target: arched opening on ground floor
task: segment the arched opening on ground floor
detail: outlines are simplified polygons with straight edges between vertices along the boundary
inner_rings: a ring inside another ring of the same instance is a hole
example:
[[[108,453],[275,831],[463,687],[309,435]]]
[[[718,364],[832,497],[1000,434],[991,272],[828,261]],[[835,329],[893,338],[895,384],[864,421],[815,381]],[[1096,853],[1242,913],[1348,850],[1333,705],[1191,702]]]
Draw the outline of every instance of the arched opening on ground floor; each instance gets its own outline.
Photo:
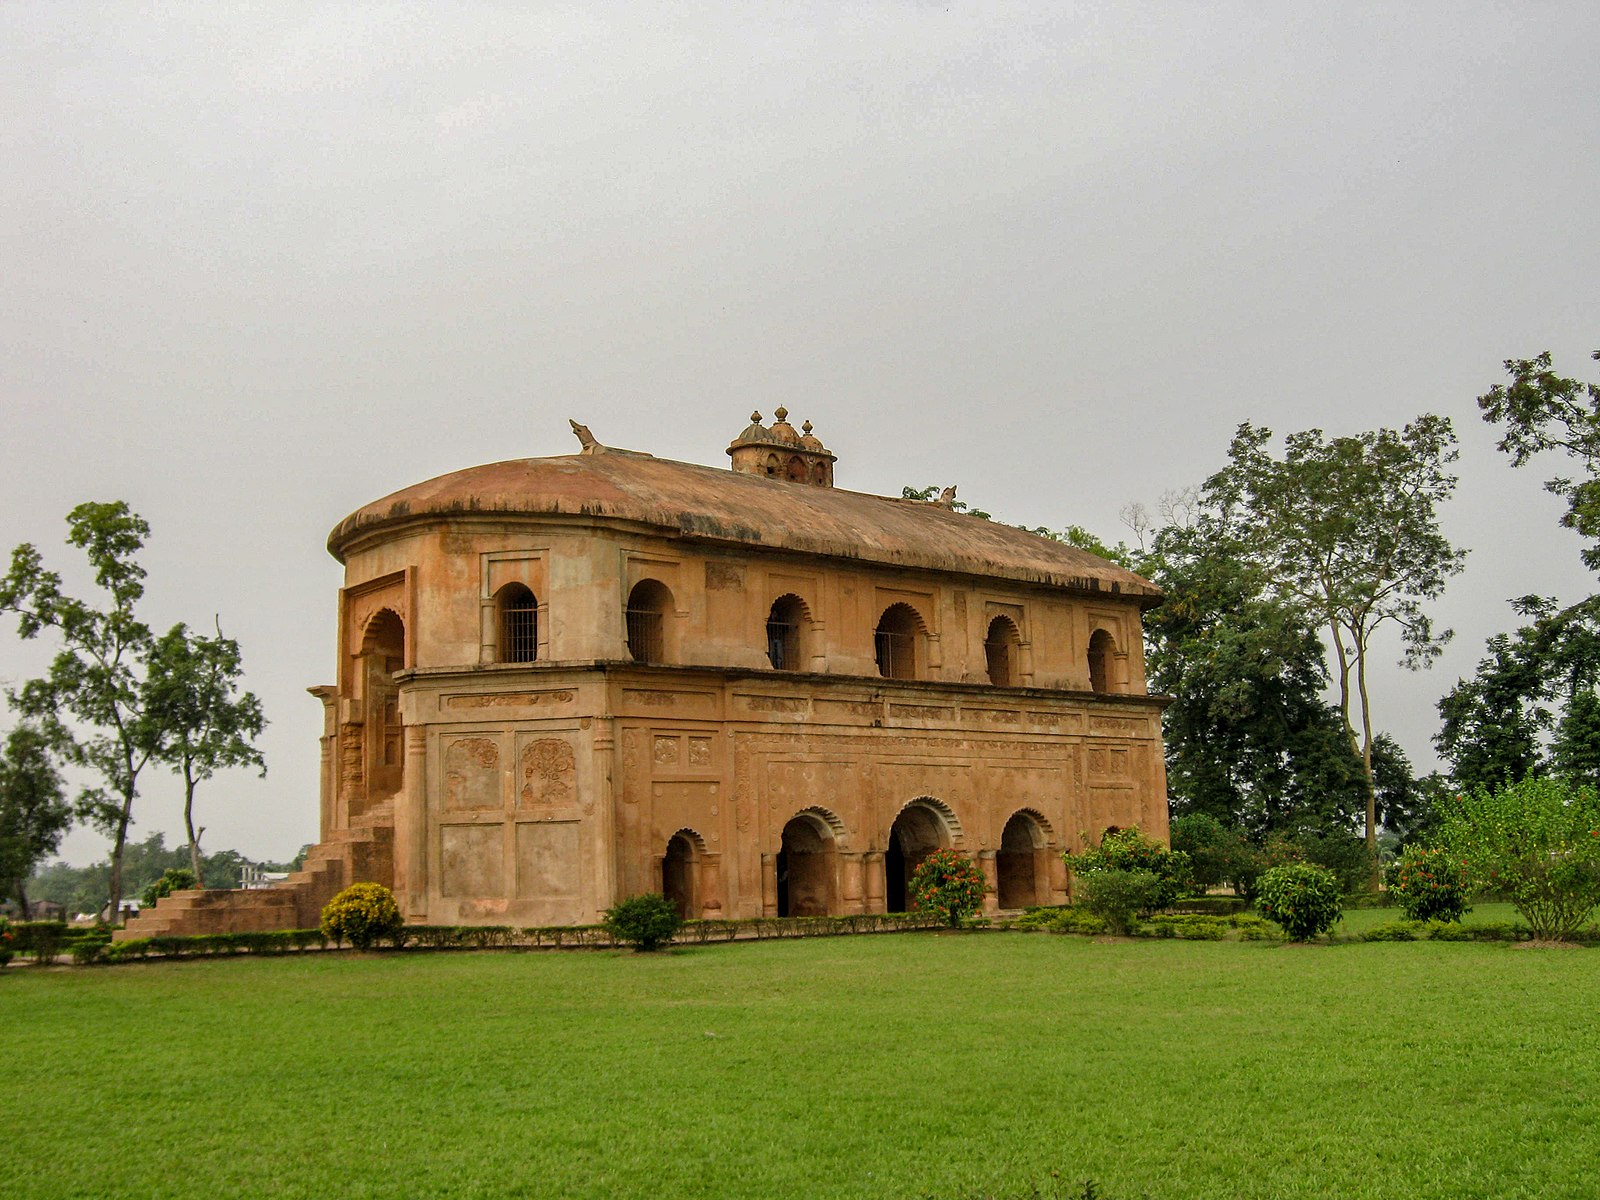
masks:
[[[953,832],[940,806],[925,797],[908,803],[896,817],[889,830],[884,857],[886,910],[890,912],[906,912],[909,907],[909,883],[919,865],[932,851],[954,844]]]
[[[777,916],[821,916],[835,911],[837,883],[837,845],[834,829],[817,813],[803,812],[791,819],[783,828],[780,848],[776,861]]]
[[[999,907],[1003,909],[1025,908],[1047,903],[1049,895],[1049,839],[1047,829],[1037,814],[1024,810],[1012,815],[1003,829],[1000,846],[996,856],[997,896]]]
[[[700,848],[697,844],[697,836],[688,830],[680,830],[669,840],[661,865],[661,892],[674,906],[682,919],[695,919],[700,916],[699,887]]]

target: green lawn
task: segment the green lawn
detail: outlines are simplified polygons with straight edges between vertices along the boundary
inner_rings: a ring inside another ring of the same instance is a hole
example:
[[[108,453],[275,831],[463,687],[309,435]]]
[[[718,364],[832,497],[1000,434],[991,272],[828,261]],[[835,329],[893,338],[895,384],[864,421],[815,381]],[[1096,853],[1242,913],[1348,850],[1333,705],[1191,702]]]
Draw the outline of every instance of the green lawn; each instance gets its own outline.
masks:
[[[644,957],[618,952],[333,955],[6,972],[0,980],[0,1095],[6,1097],[0,1195],[22,1197],[730,1196],[845,1197],[1074,1195],[1089,1176],[1107,1197],[1592,1197],[1600,1139],[1600,952],[1439,943],[1323,945],[1097,941],[1045,934],[922,934],[719,945]]]
[[[1339,924],[1333,932],[1335,936],[1347,936],[1362,933],[1378,925],[1406,920],[1405,915],[1399,906],[1372,908],[1346,909]],[[1525,924],[1513,905],[1501,902],[1475,902],[1462,921],[1463,926],[1506,923]]]

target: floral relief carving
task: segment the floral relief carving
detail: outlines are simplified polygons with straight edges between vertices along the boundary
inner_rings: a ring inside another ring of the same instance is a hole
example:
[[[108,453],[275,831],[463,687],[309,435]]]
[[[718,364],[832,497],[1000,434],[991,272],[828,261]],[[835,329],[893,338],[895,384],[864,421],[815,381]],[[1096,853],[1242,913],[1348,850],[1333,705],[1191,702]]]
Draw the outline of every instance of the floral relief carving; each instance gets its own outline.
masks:
[[[522,806],[567,804],[573,801],[576,765],[575,754],[570,743],[562,739],[544,738],[526,745],[521,753],[519,802]]]

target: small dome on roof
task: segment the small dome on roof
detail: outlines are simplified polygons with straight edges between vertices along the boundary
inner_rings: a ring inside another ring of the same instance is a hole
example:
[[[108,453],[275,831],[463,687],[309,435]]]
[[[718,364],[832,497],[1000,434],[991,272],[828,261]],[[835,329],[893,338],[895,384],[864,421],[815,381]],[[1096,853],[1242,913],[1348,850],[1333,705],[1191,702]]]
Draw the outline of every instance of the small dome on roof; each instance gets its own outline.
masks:
[[[776,423],[768,430],[771,440],[786,444],[797,445],[801,444],[800,434],[787,422],[788,413],[786,408],[780,407],[775,411]]]
[[[802,426],[802,436],[799,443],[808,450],[825,452],[826,448],[820,440],[812,434],[813,427],[811,421],[805,421]]]
[[[770,432],[760,424],[761,416],[758,410],[751,414],[751,424],[734,439],[734,444],[749,441],[766,441],[770,439]]]

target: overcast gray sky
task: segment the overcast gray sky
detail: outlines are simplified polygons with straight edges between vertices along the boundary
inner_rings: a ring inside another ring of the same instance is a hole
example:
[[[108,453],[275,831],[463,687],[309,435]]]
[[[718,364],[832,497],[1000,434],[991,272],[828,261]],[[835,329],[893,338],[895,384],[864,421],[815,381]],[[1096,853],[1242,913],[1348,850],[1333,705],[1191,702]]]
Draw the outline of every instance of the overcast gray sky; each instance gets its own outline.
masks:
[[[222,618],[267,709],[269,778],[221,777],[201,793],[207,847],[284,858],[316,835],[319,704],[302,689],[333,680],[336,564],[323,549],[327,531],[352,509],[415,481],[484,461],[572,452],[569,415],[610,443],[716,465],[752,410],[786,405],[839,455],[839,486],[895,495],[903,483],[949,483],[1001,519],[1123,536],[1117,511],[1212,473],[1239,421],[1343,434],[1441,411],[1457,422],[1462,486],[1444,521],[1472,557],[1436,611],[1458,636],[1433,672],[1384,671],[1376,709],[1422,769],[1433,765],[1434,702],[1513,618],[1504,599],[1534,590],[1576,600],[1593,585],[1540,482],[1557,464],[1512,471],[1473,404],[1510,358],[1552,349],[1563,372],[1594,378],[1600,337],[1600,91],[1594,84],[1600,5],[1564,4],[1267,5],[996,3],[725,4],[109,5],[11,2],[0,16],[0,551],[29,539],[65,569],[64,514],[82,500],[123,498],[152,523],[146,615],[155,626]],[[152,776],[134,830],[181,836],[178,787]],[[45,658],[0,628],[0,679],[21,679]],[[65,848],[80,863],[103,854],[105,841],[80,830]]]

